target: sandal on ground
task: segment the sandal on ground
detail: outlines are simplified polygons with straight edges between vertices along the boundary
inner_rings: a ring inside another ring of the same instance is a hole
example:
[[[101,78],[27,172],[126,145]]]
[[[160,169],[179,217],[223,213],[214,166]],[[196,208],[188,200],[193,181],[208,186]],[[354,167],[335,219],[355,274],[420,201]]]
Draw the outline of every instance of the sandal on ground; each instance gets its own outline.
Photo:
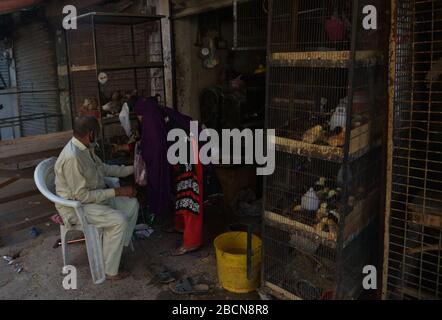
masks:
[[[171,256],[179,256],[184,255],[190,252],[194,252],[198,250],[201,247],[187,248],[183,246],[181,246],[175,249],[171,250]]]
[[[150,267],[153,274],[153,279],[154,279],[164,284],[167,284],[172,282],[176,280],[171,270],[169,270],[166,266],[158,264],[151,264]]]
[[[167,233],[182,234],[184,233],[183,230],[177,230],[177,229],[173,227],[170,227],[162,229],[163,232]]]
[[[170,283],[169,286],[170,289],[173,293],[181,295],[188,294],[205,294],[209,293],[210,289],[209,285],[204,283],[198,283],[194,278],[190,277],[186,277],[186,278],[180,280],[174,283]]]
[[[130,273],[126,271],[120,271],[119,273],[113,276],[107,275],[106,276],[106,280],[113,281],[117,281],[122,280],[126,278],[130,275]]]

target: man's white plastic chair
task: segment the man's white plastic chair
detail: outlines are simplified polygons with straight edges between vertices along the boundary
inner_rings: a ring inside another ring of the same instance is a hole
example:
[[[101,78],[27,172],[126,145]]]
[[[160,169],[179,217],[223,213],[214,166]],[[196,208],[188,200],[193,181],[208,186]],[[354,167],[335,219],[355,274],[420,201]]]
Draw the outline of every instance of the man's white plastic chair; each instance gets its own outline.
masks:
[[[79,201],[66,200],[60,197],[55,194],[55,183],[54,166],[57,159],[55,156],[39,163],[34,172],[34,179],[38,189],[49,200],[54,203],[73,208],[74,209],[80,223],[68,229],[64,225],[60,225],[61,241],[62,245],[63,261],[64,265],[67,266],[67,235],[69,231],[78,230],[84,233],[88,258],[93,281],[96,285],[105,281],[104,263],[102,249],[102,232],[93,225],[87,223],[82,205]],[[106,177],[105,181],[108,186],[115,188],[119,186],[119,179]]]

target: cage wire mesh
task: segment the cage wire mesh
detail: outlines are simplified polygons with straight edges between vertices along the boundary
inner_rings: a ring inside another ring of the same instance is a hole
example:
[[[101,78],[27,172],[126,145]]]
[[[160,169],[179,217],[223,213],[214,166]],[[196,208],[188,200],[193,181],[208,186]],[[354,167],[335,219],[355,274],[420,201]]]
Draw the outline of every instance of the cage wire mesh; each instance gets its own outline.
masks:
[[[94,115],[102,122],[102,134],[103,146],[121,142],[125,135],[123,128],[119,125],[118,114],[123,103],[127,102],[131,113],[135,96],[158,96],[160,104],[164,103],[164,87],[163,56],[161,34],[161,23],[159,18],[149,17],[137,17],[109,14],[87,14],[78,18],[77,29],[67,31],[67,43],[69,63],[71,102],[73,116],[84,115]],[[108,158],[110,150],[104,149],[104,157]]]
[[[234,43],[233,50],[247,50],[266,49],[267,38],[268,10],[268,4],[269,0],[234,0],[233,6],[234,26]]]
[[[266,126],[276,131],[276,170],[265,182],[264,249],[264,285],[286,297],[308,299],[357,298],[361,291],[363,265],[376,263],[379,204],[379,187],[381,172],[382,125],[386,107],[386,79],[383,47],[385,43],[382,26],[376,31],[368,31],[362,28],[362,7],[368,4],[376,5],[379,11],[383,7],[381,1],[272,0],[269,9],[269,41],[268,46],[269,64],[268,68]]]
[[[442,262],[441,258],[442,240],[442,84],[442,2],[435,1],[398,0],[397,5],[397,16],[396,71],[395,88],[391,202],[389,225],[388,267],[387,276],[387,299],[442,299]]]

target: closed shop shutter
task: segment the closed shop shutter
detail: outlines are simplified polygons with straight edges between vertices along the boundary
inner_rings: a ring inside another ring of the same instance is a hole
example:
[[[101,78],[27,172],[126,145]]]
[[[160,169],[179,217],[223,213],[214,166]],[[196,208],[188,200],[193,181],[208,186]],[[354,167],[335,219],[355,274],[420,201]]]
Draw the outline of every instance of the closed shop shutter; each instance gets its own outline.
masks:
[[[37,116],[43,114],[50,114],[52,115],[60,113],[59,100],[58,79],[56,65],[56,57],[54,39],[46,23],[42,22],[38,22],[19,27],[15,33],[14,38],[14,54],[16,65],[17,85],[19,93],[19,110],[21,116]],[[61,129],[61,122],[59,117],[53,117],[49,118],[43,118],[22,122],[22,135],[25,136],[35,135],[58,131]]]
[[[8,88],[10,87],[9,66],[9,62],[6,55],[6,47],[3,42],[4,41],[0,41],[0,89]]]

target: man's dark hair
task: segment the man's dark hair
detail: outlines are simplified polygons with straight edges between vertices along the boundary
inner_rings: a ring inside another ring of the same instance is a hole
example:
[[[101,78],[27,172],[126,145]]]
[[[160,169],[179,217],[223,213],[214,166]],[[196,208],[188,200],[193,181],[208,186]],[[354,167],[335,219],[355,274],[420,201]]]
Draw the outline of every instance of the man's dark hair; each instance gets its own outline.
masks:
[[[79,116],[74,120],[73,131],[74,136],[75,136],[83,138],[84,137],[92,131],[97,132],[99,131],[100,127],[98,120],[95,117],[91,116]]]

